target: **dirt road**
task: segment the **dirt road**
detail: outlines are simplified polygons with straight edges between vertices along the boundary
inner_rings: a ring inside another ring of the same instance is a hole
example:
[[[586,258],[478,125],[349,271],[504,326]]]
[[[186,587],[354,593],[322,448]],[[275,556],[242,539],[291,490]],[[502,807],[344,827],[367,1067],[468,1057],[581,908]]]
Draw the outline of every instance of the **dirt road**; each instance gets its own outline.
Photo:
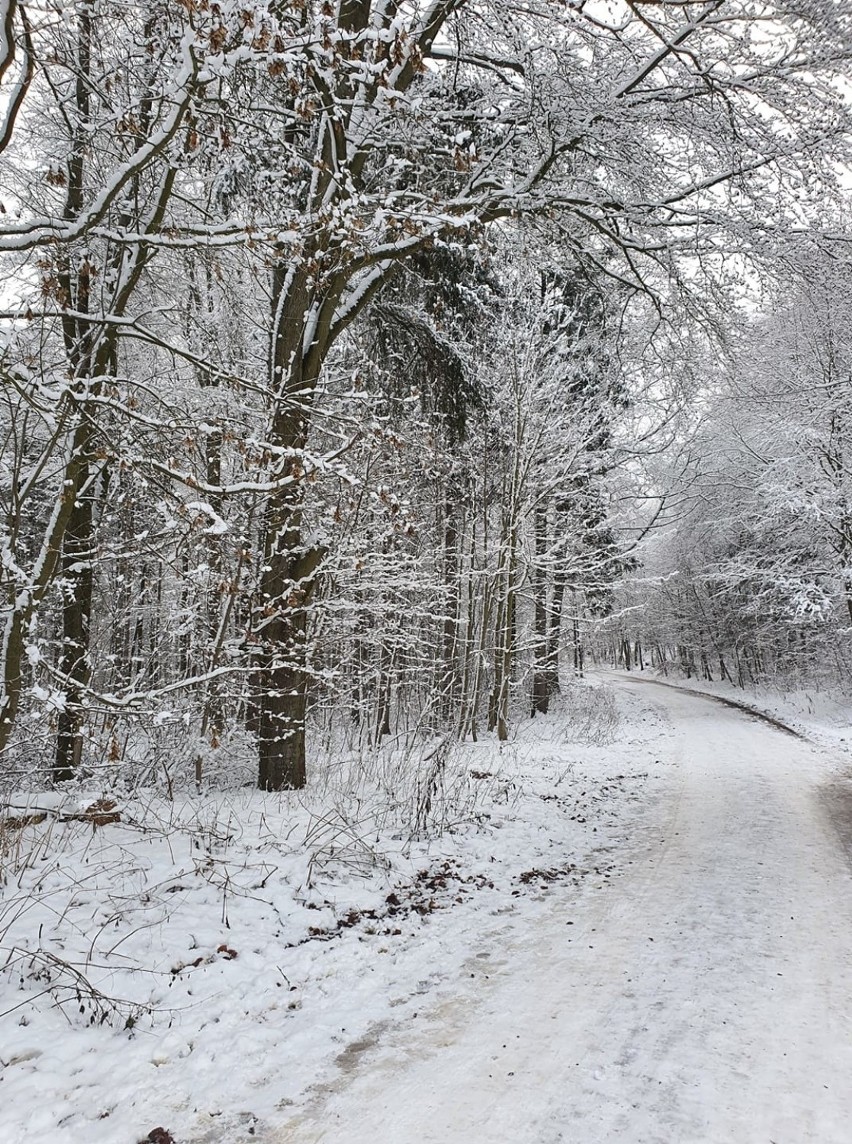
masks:
[[[445,1003],[418,1025],[397,1032],[277,1135],[280,1144],[609,1144],[848,1144],[852,1139],[852,879],[841,833],[846,815],[829,768],[817,749],[709,699],[656,687],[652,699],[667,711],[677,731],[670,785],[654,810],[651,829],[624,862],[628,871],[606,894],[582,900],[569,918],[559,898],[545,924],[507,948],[484,951],[502,971],[488,993],[472,1002]]]

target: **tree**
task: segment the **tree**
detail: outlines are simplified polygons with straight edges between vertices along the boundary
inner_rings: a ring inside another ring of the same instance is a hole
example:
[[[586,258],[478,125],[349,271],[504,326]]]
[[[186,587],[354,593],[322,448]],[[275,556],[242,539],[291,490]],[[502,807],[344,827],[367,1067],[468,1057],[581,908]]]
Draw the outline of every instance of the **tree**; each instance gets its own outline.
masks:
[[[266,508],[263,571],[254,625],[260,706],[261,786],[300,786],[305,782],[306,616],[322,555],[303,535],[305,449],[317,411],[316,397],[321,371],[332,346],[401,264],[439,240],[512,216],[557,216],[563,243],[601,260],[603,247],[617,248],[623,256],[619,274],[636,282],[642,254],[673,268],[681,247],[694,258],[696,236],[718,230],[724,212],[726,183],[739,189],[763,170],[772,189],[790,164],[838,130],[842,101],[831,96],[830,77],[845,50],[840,27],[828,21],[830,45],[817,27],[831,6],[806,19],[782,2],[770,13],[786,31],[776,53],[749,33],[755,18],[746,4],[660,4],[652,14],[626,7],[610,25],[582,11],[547,6],[534,11],[494,2],[484,8],[441,0],[406,11],[347,1],[334,11],[309,4],[270,30],[269,64],[282,128],[274,139],[277,169],[289,169],[291,197],[274,230],[289,235],[273,273],[268,425],[266,439],[277,460]],[[800,114],[804,105],[818,112],[813,128]]]
[[[5,604],[0,705],[0,750],[6,745],[19,706],[27,633],[58,572],[62,574],[64,635],[58,671],[67,692],[59,717],[55,770],[57,778],[69,778],[80,758],[81,701],[90,673],[88,638],[92,592],[93,511],[102,472],[94,410],[117,366],[117,335],[152,253],[150,241],[163,224],[177,170],[167,157],[197,86],[198,64],[193,37],[159,8],[132,29],[121,6],[80,4],[70,20],[56,22],[47,10],[32,25],[20,5],[6,8],[5,63],[11,63],[16,24],[24,59],[23,77],[11,94],[3,140],[7,146],[39,60],[39,98],[27,110],[36,126],[20,144],[24,154],[37,137],[35,179],[28,177],[31,161],[13,170],[11,183],[21,203],[14,222],[8,211],[0,227],[0,250],[15,254],[23,304],[5,316],[16,321],[3,354],[11,423],[29,424],[39,446],[14,460],[15,480],[8,485],[3,565]],[[21,526],[32,503],[38,513],[51,496],[54,505],[42,518],[40,541],[20,549]],[[135,43],[138,82],[127,82],[125,39]],[[28,300],[33,276],[39,283],[40,301]],[[20,153],[9,147],[5,162],[20,163]]]
[[[765,312],[742,319],[737,330],[729,331],[727,353],[706,379],[705,417],[692,436],[689,497],[682,517],[656,545],[655,571],[660,578],[653,590],[638,591],[651,605],[644,622],[659,644],[672,644],[687,673],[718,674],[742,684],[779,673],[825,670],[825,646],[832,643],[841,663],[845,660],[852,606],[850,602],[850,474],[848,452],[852,359],[849,259],[842,232],[799,234],[780,247],[778,262],[766,289]]]

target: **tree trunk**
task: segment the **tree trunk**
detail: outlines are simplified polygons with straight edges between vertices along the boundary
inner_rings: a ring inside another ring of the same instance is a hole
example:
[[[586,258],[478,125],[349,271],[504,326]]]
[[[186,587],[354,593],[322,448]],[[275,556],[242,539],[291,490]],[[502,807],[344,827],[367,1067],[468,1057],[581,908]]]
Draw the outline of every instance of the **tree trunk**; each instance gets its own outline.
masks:
[[[3,629],[0,661],[2,665],[2,681],[0,685],[0,754],[7,747],[16,719],[21,695],[25,636],[31,620],[49,588],[61,556],[63,538],[77,498],[82,490],[87,469],[82,459],[88,439],[87,428],[77,419],[69,429],[66,457],[62,472],[63,477],[34,567],[36,571],[32,581],[21,590],[15,589]]]
[[[491,692],[489,696],[487,728],[489,732],[493,731],[497,724],[498,696],[502,687],[502,672],[503,660],[502,649],[504,640],[506,600],[502,595],[497,601],[495,613],[494,636],[494,677]]]
[[[207,557],[209,572],[208,588],[206,596],[206,641],[205,658],[208,668],[212,671],[217,667],[219,660],[220,623],[222,608],[221,580],[223,575],[222,544],[219,534],[212,532],[207,539]],[[214,740],[218,738],[225,726],[225,704],[220,679],[212,678],[205,684],[205,696],[202,720],[202,735],[209,733]],[[206,435],[204,443],[205,459],[205,479],[210,487],[221,487],[221,458],[223,439],[222,430],[217,428]],[[208,498],[212,510],[221,517],[223,510],[222,498],[212,493]],[[202,377],[199,382],[203,388],[211,384],[209,377]]]
[[[271,471],[274,480],[283,482],[268,494],[265,510],[263,560],[259,587],[260,601],[255,610],[252,632],[256,647],[259,757],[259,786],[265,790],[302,789],[306,783],[305,725],[307,710],[308,668],[307,628],[309,604],[315,588],[315,574],[323,553],[302,543],[303,488],[302,452],[305,446],[317,375],[305,369],[303,339],[310,299],[307,271],[278,265],[273,272],[273,332],[271,352],[271,381],[276,397],[267,438],[279,458]]]
[[[443,514],[443,567],[444,613],[441,637],[441,658],[438,682],[438,708],[443,724],[448,727],[457,723],[457,712],[460,683],[458,666],[459,622],[459,567],[458,534],[455,518],[455,507],[448,488],[444,495]]]
[[[565,595],[568,587],[566,574],[561,571],[554,576],[553,593],[548,620],[546,669],[545,674],[550,696],[558,694],[560,690],[560,665],[562,621]]]
[[[508,740],[509,714],[509,698],[513,656],[516,607],[516,593],[511,582],[507,588],[506,606],[504,610],[505,620],[503,632],[503,641],[498,653],[499,661],[499,680],[495,687],[495,711],[497,739],[502,742]]]
[[[391,693],[392,671],[392,653],[383,639],[379,651],[379,666],[377,688],[376,735],[376,743],[380,742],[383,738],[391,734]]]
[[[307,624],[309,603],[315,588],[315,573],[323,554],[320,549],[301,547],[301,485],[294,483],[270,498],[267,510],[264,568],[261,577],[262,612],[255,622],[254,633],[260,644],[257,678],[259,693],[258,735],[259,741],[259,786],[265,790],[301,789],[306,783],[305,727],[307,711],[308,672]]]
[[[65,704],[59,716],[53,771],[55,782],[70,779],[78,768],[82,753],[82,696],[90,678],[90,652],[89,643],[93,582],[92,562],[93,518],[91,494],[78,489],[71,504],[59,565],[62,578],[62,641],[58,667],[64,678]],[[90,81],[92,34],[92,10],[84,4],[77,13],[77,73],[74,98],[75,123],[72,132],[68,171],[68,186],[64,214],[67,219],[75,218],[83,208],[83,189],[87,142],[86,132],[90,111]],[[64,341],[71,371],[77,382],[78,391],[84,392],[94,369],[94,332],[89,321],[66,316],[62,323]],[[90,273],[86,261],[74,272],[70,256],[65,250],[59,261],[59,279],[68,303],[82,315],[88,314],[90,301]],[[88,423],[84,412],[80,483],[84,486],[90,476],[89,461],[91,445]]]
[[[548,621],[547,598],[547,576],[544,564],[547,548],[547,505],[540,504],[535,508],[533,530],[534,552],[534,564],[532,572],[532,586],[534,605],[534,623],[531,716],[548,713],[551,690],[551,681],[548,666]]]
[[[73,777],[80,764],[83,744],[83,693],[90,680],[91,670],[89,641],[93,588],[92,547],[92,498],[86,493],[74,502],[65,536],[60,567],[62,579],[63,609],[63,635],[59,666],[65,685],[65,705],[59,715],[53,775],[55,781],[64,781]]]

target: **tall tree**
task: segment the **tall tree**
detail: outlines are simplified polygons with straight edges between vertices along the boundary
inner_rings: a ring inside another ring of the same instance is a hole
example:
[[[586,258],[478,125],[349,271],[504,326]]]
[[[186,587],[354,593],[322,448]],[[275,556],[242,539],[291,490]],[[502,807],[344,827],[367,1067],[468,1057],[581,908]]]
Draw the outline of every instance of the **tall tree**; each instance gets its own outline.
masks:
[[[303,535],[305,465],[302,460],[314,418],[321,369],[332,346],[400,264],[437,240],[503,218],[527,215],[558,216],[563,243],[588,251],[602,243],[622,251],[622,277],[637,279],[641,254],[672,265],[680,246],[694,260],[696,237],[723,220],[726,184],[760,181],[775,190],[779,173],[837,131],[842,102],[832,94],[831,76],[848,47],[832,3],[805,15],[782,0],[761,14],[785,29],[777,50],[768,52],[749,4],[713,1],[698,7],[674,2],[615,10],[610,20],[558,5],[523,10],[496,0],[482,7],[448,0],[403,10],[381,4],[303,5],[263,37],[278,99],[277,168],[291,171],[292,201],[273,229],[287,238],[273,247],[272,318],[266,440],[276,460],[266,509],[263,569],[253,630],[261,712],[261,786],[300,786],[305,782],[306,616],[322,554]]]
[[[30,20],[19,5],[8,7],[6,25],[7,62],[18,16],[25,72],[7,110],[6,144],[17,115],[19,132],[5,154],[9,186],[21,205],[0,222],[0,246],[20,286],[21,307],[5,315],[15,322],[4,353],[11,418],[31,421],[40,447],[30,466],[22,466],[8,494],[3,567],[5,597],[0,705],[0,750],[7,743],[19,705],[27,632],[58,571],[62,571],[64,637],[58,667],[66,699],[60,714],[55,769],[58,778],[68,778],[80,756],[81,699],[90,673],[88,644],[92,591],[93,502],[100,476],[95,410],[107,379],[115,375],[117,335],[152,252],[150,240],[162,225],[177,171],[167,156],[197,87],[199,66],[194,35],[160,7],[135,24],[120,5],[80,3],[66,20],[58,20],[46,9]],[[43,516],[41,538],[30,553],[19,549],[23,519],[35,502],[37,513],[51,496],[54,506]],[[38,96],[27,109],[28,136],[21,135],[20,107],[38,61]],[[35,155],[38,179],[23,177],[32,160],[20,166],[22,154]],[[39,281],[40,299],[32,299],[32,277]],[[125,64],[129,57],[137,65],[132,80]]]

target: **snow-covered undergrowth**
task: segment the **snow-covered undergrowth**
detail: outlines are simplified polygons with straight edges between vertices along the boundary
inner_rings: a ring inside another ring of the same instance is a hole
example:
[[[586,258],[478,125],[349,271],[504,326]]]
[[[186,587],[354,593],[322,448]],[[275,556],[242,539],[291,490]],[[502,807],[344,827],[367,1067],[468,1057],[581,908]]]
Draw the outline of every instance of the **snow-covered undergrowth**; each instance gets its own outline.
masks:
[[[591,687],[573,690],[557,713],[524,724],[510,743],[438,744],[416,752],[387,749],[370,757],[315,759],[313,781],[305,793],[268,794],[248,789],[198,794],[143,791],[120,802],[96,789],[69,798],[20,793],[11,799],[0,824],[0,1139],[92,1144],[156,1139],[159,1127],[181,1142],[256,1139],[316,1083],[347,1067],[392,1023],[408,1020],[462,975],[476,948],[529,921],[556,892],[568,898],[605,885],[619,870],[614,849],[642,823],[642,800],[666,764],[658,760],[664,727],[650,702]]]

